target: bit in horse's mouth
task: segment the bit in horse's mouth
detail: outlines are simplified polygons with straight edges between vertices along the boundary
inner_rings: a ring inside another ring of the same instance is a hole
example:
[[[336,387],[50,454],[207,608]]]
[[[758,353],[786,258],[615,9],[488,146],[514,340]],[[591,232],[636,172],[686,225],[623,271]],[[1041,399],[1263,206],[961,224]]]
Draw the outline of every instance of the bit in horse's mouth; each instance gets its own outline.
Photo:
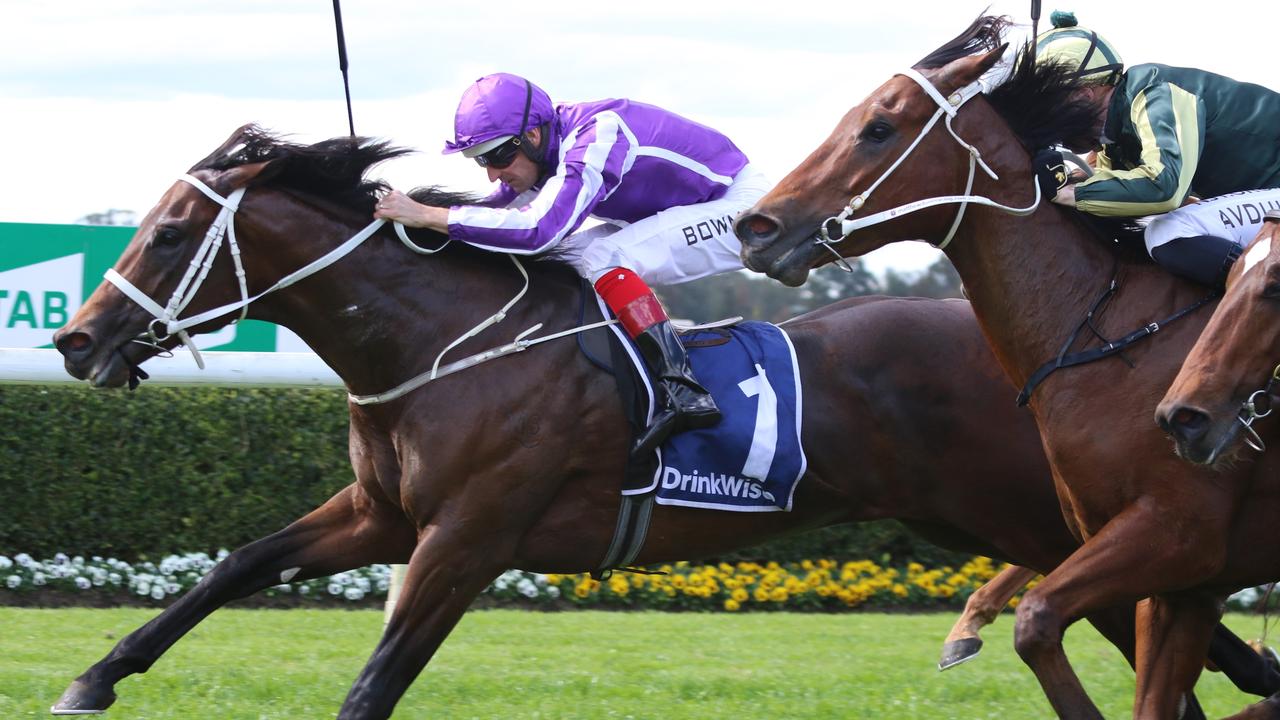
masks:
[[[140,368],[140,364],[152,355],[147,355],[143,357],[134,359],[126,355],[125,351],[130,343],[125,343],[112,351],[105,360],[93,368],[89,375],[89,381],[95,387],[119,387],[127,384],[130,390],[136,389],[141,381],[149,378],[149,374]]]

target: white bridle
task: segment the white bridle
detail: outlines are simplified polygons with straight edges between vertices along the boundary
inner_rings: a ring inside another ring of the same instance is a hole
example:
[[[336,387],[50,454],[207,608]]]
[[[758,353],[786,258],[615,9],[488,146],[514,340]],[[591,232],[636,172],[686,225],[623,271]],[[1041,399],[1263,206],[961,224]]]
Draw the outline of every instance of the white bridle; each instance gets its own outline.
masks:
[[[264,291],[249,297],[234,226],[234,215],[245,192],[243,187],[224,197],[193,176],[184,173],[179,179],[190,184],[222,206],[167,305],[163,307],[113,269],[108,269],[103,277],[155,317],[147,331],[132,341],[162,349],[159,343],[175,335],[190,350],[198,366],[204,370],[204,361],[186,329],[236,311],[241,312],[236,321],[244,319],[250,304],[268,294],[287,287],[331,265],[351,252],[385,225],[385,220],[375,220],[342,244],[298,270],[283,277]],[[517,335],[513,341],[441,366],[442,357],[463,342],[505,319],[507,313],[528,291],[531,279],[516,255],[508,254],[523,278],[523,287],[503,307],[448,344],[437,356],[430,369],[385,392],[371,395],[347,395],[352,403],[364,405],[389,402],[440,378],[496,358],[523,351],[537,344],[617,323],[617,319],[608,319],[533,338],[529,337],[544,325],[539,322]],[[177,317],[189,304],[207,277],[225,235],[228,239],[241,299],[183,319]],[[411,240],[401,223],[393,222],[395,232],[404,245],[417,254],[429,255],[444,249],[451,240],[434,249],[420,247]],[[157,322],[163,324],[165,335],[161,338],[156,331]]]
[[[193,176],[184,173],[179,178],[222,206],[190,263],[187,271],[164,308],[112,268],[104,274],[105,279],[155,317],[147,331],[134,341],[154,347],[175,334],[190,351],[198,366],[204,368],[203,359],[186,329],[239,310],[237,321],[244,318],[251,303],[274,291],[287,287],[329,266],[353,250],[376,232],[386,221],[376,220],[340,246],[300,269],[282,278],[270,287],[252,297],[248,295],[246,278],[234,229],[234,215],[245,192],[245,188],[238,189],[224,197]],[[229,249],[235,268],[241,299],[183,319],[177,317],[194,298],[207,277],[224,237],[229,239]],[[165,334],[161,337],[156,330],[157,324],[162,324]]]
[[[1014,215],[1025,216],[1035,211],[1041,200],[1039,184],[1033,181],[1036,199],[1026,208],[1016,208],[1004,205],[986,197],[971,195],[977,165],[993,180],[999,180],[998,176],[982,159],[978,149],[961,138],[952,127],[952,121],[961,106],[984,90],[981,81],[974,81],[945,98],[932,83],[916,70],[910,68],[900,73],[916,82],[937,105],[938,109],[906,150],[869,188],[852,198],[840,212],[822,223],[814,241],[840,257],[832,244],[843,240],[857,230],[889,221],[915,211],[943,204],[959,203],[960,207],[946,236],[936,247],[943,250],[954,237],[969,203],[975,203],[995,208]],[[964,194],[926,198],[860,218],[850,219],[851,215],[863,207],[871,195],[905,160],[944,115],[946,128],[954,139],[969,152],[969,172]],[[831,237],[827,228],[833,223],[839,223],[840,237]]]

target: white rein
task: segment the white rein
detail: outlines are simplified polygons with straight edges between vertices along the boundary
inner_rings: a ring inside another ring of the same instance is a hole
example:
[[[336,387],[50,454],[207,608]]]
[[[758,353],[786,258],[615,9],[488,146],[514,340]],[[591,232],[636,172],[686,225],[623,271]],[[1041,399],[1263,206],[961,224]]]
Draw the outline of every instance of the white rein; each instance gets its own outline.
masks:
[[[249,298],[246,279],[234,230],[234,215],[245,192],[243,187],[224,197],[193,176],[186,174],[179,177],[222,206],[193,257],[186,272],[167,304],[163,307],[112,268],[106,271],[104,278],[155,317],[145,333],[133,341],[154,347],[175,334],[190,351],[199,368],[205,368],[203,359],[186,329],[239,310],[239,316],[234,322],[244,319],[250,304],[268,294],[287,287],[331,265],[348,254],[370,237],[386,223],[382,219],[375,220],[346,241],[326,254],[279,280],[264,291]],[[531,339],[526,337],[542,328],[542,323],[535,324],[518,335],[508,344],[479,353],[440,367],[444,355],[465,341],[504,319],[507,313],[528,291],[530,283],[529,275],[517,257],[508,255],[522,275],[523,285],[519,292],[499,310],[447,345],[436,358],[430,370],[382,393],[358,396],[348,393],[349,401],[359,405],[383,403],[400,397],[434,380],[492,359],[524,350],[536,344],[616,323],[616,320],[606,320]],[[183,319],[177,317],[192,301],[208,275],[224,237],[228,239],[241,299]],[[433,254],[449,244],[434,250],[420,247],[409,238],[402,224],[395,222],[395,233],[407,247],[418,254]],[[163,324],[165,336],[157,335],[156,324]]]

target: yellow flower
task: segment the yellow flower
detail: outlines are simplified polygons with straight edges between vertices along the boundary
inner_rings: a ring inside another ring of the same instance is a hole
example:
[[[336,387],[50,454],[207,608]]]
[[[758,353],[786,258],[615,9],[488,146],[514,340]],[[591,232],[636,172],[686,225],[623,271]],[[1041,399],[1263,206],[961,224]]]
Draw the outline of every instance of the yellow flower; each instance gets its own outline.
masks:
[[[723,605],[726,610],[731,612],[740,610],[740,602],[736,600],[731,598],[725,600]]]
[[[745,602],[750,596],[748,592],[744,589],[739,587],[732,590],[731,595],[732,600],[738,603]]]

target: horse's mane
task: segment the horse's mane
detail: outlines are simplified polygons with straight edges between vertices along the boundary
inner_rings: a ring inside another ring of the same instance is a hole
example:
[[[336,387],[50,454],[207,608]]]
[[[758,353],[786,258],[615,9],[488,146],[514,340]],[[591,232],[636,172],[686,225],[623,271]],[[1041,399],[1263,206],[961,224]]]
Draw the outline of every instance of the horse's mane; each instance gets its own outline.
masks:
[[[1025,149],[1032,154],[1049,146],[1088,147],[1096,141],[1093,132],[1096,115],[1092,106],[1084,101],[1073,99],[1073,93],[1084,86],[1067,65],[1034,60],[1034,44],[1028,42],[1018,51],[1009,77],[984,94],[995,110],[1006,122]],[[1005,33],[1014,24],[1009,18],[1001,16],[981,16],[959,35],[932,52],[913,66],[919,69],[935,69],[961,58],[992,51],[1002,46]],[[1114,240],[1123,248],[1140,247],[1143,228],[1133,218],[1091,216],[1085,213],[1077,213],[1083,224],[1104,239]],[[1139,252],[1134,255],[1145,258],[1147,253]]]
[[[364,175],[375,164],[409,154],[412,150],[369,137],[338,137],[309,145],[291,142],[256,125],[251,124],[242,127],[217,149],[192,167],[191,171],[205,169],[219,171],[254,163],[271,161],[271,185],[319,197],[371,216],[378,197],[390,188],[383,181],[366,179]],[[470,194],[451,192],[436,187],[414,189],[412,197],[422,203],[440,206],[476,203],[477,199]]]
[[[980,16],[972,22],[967,29],[916,63],[913,67],[922,70],[940,68],[958,59],[974,55],[980,52],[989,52],[1001,46],[1005,32],[1013,23],[1010,18],[1003,16]]]

